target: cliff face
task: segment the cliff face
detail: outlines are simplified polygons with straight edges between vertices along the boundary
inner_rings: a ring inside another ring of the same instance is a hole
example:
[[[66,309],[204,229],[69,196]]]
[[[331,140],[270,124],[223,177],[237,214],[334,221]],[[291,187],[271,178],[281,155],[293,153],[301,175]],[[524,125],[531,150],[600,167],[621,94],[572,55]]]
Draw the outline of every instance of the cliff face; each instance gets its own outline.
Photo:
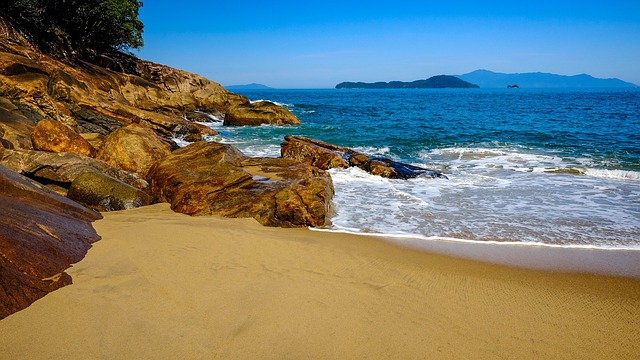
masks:
[[[212,130],[184,119],[190,111],[199,110],[225,113],[235,106],[250,103],[245,97],[228,92],[220,85],[201,76],[147,61],[130,58],[126,67],[128,72],[110,70],[109,68],[126,68],[115,60],[104,58],[95,59],[99,65],[78,60],[74,63],[62,62],[40,52],[31,45],[24,36],[15,30],[4,20],[0,19],[0,31],[4,34],[0,39],[0,100],[5,111],[9,111],[14,117],[23,116],[33,125],[45,117],[56,120],[75,129],[81,133],[99,133],[106,135],[119,127],[133,123],[139,123],[163,135],[177,134],[209,134]],[[17,147],[26,146],[22,142],[9,140]],[[12,132],[17,132],[14,125]]]

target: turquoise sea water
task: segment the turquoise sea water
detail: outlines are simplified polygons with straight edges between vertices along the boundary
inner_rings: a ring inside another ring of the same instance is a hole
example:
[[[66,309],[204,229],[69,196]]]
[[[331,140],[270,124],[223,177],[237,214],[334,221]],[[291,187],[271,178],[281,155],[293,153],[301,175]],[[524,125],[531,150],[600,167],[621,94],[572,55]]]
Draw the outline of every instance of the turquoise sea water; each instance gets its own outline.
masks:
[[[331,230],[416,236],[424,238],[441,237],[482,241],[507,241],[582,246],[640,248],[640,90],[611,91],[605,90],[447,89],[366,90],[264,90],[242,92],[252,100],[271,100],[290,109],[304,123],[299,126],[222,127],[218,124],[210,124],[221,133],[214,140],[233,144],[249,156],[279,156],[280,145],[285,135],[301,135],[420,166],[440,169],[450,180],[423,178],[408,180],[391,180],[369,175],[357,169],[330,170],[336,191]]]

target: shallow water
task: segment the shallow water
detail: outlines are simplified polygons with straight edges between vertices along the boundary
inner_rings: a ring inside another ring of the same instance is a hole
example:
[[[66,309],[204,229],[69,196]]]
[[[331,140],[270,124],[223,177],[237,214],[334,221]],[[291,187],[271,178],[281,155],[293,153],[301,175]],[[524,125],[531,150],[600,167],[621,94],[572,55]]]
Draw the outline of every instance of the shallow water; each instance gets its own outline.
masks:
[[[244,92],[251,100],[268,99],[289,108],[304,123],[299,126],[224,127],[213,125],[220,133],[214,140],[233,144],[249,156],[279,156],[279,146],[285,135],[301,135],[420,166],[442,170],[450,180],[421,178],[404,181],[385,179],[367,174],[357,169],[331,170],[336,192],[331,229],[392,235],[411,235],[419,237],[442,237],[484,241],[515,241],[527,243],[581,246],[640,248],[640,91],[488,89],[404,90],[268,90]]]

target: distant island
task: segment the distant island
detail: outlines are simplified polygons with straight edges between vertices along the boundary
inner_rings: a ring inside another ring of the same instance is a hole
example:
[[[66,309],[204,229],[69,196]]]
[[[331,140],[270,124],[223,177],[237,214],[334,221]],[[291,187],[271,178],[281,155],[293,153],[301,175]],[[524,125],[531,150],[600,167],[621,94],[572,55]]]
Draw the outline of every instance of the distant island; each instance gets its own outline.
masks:
[[[395,81],[385,82],[366,83],[362,82],[342,82],[335,86],[336,89],[380,89],[423,88],[479,88],[479,86],[460,79],[458,77],[447,75],[437,75],[424,80],[418,80],[410,82]]]
[[[521,88],[630,88],[637,87],[637,85],[615,78],[605,79],[595,78],[589,75],[585,74],[569,76],[538,72],[526,73],[515,73],[511,74],[494,72],[486,70],[478,70],[465,74],[456,76],[462,80],[476,84],[483,88],[505,88],[510,85],[516,84]]]
[[[272,88],[262,84],[254,83],[250,83],[252,84],[240,85],[232,85],[226,86],[224,87],[228,90],[257,90],[274,89]]]

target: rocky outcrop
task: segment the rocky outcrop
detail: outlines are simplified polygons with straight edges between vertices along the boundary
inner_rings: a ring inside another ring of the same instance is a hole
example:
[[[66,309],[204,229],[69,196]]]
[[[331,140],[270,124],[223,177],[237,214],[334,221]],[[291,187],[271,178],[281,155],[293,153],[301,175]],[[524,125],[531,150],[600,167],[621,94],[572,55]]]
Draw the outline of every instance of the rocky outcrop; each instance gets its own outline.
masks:
[[[153,163],[170,154],[173,147],[156,135],[154,131],[136,124],[132,124],[118,129],[105,138],[103,145],[97,157],[115,167],[144,176]]]
[[[3,35],[0,39],[0,97],[5,98],[0,103],[0,111],[18,112],[34,125],[44,118],[55,120],[74,129],[79,133],[98,133],[106,136],[120,127],[135,123],[145,126],[164,136],[180,135],[190,141],[198,141],[205,135],[214,135],[216,131],[187,119],[185,114],[201,111],[217,114],[233,113],[232,119],[249,119],[256,123],[287,123],[298,122],[294,115],[274,104],[251,104],[246,97],[228,92],[220,85],[201,76],[132,57],[126,59],[127,67],[111,63],[108,68],[97,64],[77,60],[73,63],[59,61],[36,50],[21,34],[0,18],[0,26],[3,30]],[[3,136],[17,148],[30,149],[29,144],[13,141]]]
[[[0,139],[4,145],[5,148],[10,148],[33,149],[31,138],[31,134],[35,126],[35,122],[29,119],[22,113],[18,107],[6,98],[0,96]]]
[[[156,197],[156,201],[165,201],[171,203],[172,210],[191,215],[206,215],[215,214],[230,217],[252,217],[264,225],[288,227],[317,226],[325,224],[333,192],[333,187],[330,176],[325,172],[294,160],[267,158],[247,158],[232,146],[215,143],[195,143],[176,151],[152,166],[147,175],[151,193]]]
[[[149,186],[146,181],[136,174],[115,168],[102,161],[71,153],[54,153],[30,150],[12,150],[0,148],[0,165],[4,165],[12,170],[30,178],[35,179],[44,184],[57,184],[67,189],[76,178],[86,172],[101,173],[117,179],[125,183],[140,189],[145,189]]]
[[[293,125],[300,124],[300,121],[288,110],[273,103],[266,101],[259,101],[252,103],[247,103],[232,107],[227,110],[224,120],[224,126],[244,126],[246,125],[253,126],[265,124],[280,125]]]
[[[69,189],[67,197],[97,211],[115,211],[135,208],[151,204],[152,200],[151,196],[139,189],[101,173],[91,172],[87,172],[80,175],[73,180]]]
[[[0,292],[0,319],[26,307],[49,292],[71,283],[71,278],[64,272],[70,265],[82,259],[93,242],[98,241],[99,237],[91,226],[91,222],[102,217],[97,213],[85,208],[72,201],[58,195],[39,184],[16,173],[0,165],[0,213]]]
[[[286,136],[285,141],[281,145],[281,157],[287,159],[294,159],[306,163],[324,170],[335,168],[346,168],[351,166],[355,166],[374,175],[378,175],[384,177],[398,179],[407,179],[419,176],[427,176],[437,178],[447,178],[441,172],[394,161],[389,159],[378,157],[372,157],[355,151],[346,147],[342,147],[316,140],[297,136]]]
[[[72,129],[58,121],[47,119],[42,119],[36,126],[31,134],[31,138],[34,149],[44,151],[54,152],[58,153],[63,152],[69,152],[90,157],[94,157],[98,151],[86,140]]]

